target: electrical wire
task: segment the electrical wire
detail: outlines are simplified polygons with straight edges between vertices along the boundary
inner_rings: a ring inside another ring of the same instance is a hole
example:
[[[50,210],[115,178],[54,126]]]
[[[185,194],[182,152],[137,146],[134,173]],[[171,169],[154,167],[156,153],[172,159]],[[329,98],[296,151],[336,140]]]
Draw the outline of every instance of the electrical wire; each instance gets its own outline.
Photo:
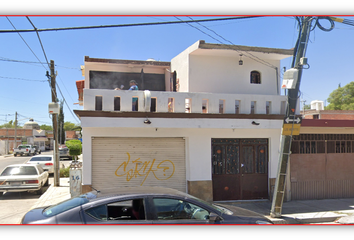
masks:
[[[50,65],[47,58],[43,45],[38,32],[36,27],[35,26],[29,18],[27,15],[26,17],[33,27],[36,32],[38,38],[43,52],[48,66],[50,69]]]
[[[35,80],[20,78],[8,77],[0,76],[0,78],[9,79],[19,80],[26,81],[43,82],[47,82],[47,80]]]
[[[20,33],[18,31],[18,34],[24,42],[26,45],[37,59],[40,63],[41,62],[37,56],[31,48],[27,43]],[[7,19],[15,30],[17,30],[15,26],[13,24],[8,17],[6,17]],[[46,69],[48,68],[45,68],[46,67],[42,64],[44,68]]]
[[[243,54],[244,55],[262,64],[275,69],[277,68],[273,65],[255,56],[247,51],[240,50],[238,49],[234,49],[229,46],[225,45],[231,49]],[[195,28],[205,34],[222,44],[224,44],[223,42],[207,33],[198,28],[183,20],[177,17],[174,18],[176,18],[194,28]],[[234,47],[238,47],[238,46],[234,44],[230,41],[227,40],[218,34],[217,34],[218,36],[231,43]],[[214,32],[215,34],[215,31],[209,29],[210,28],[204,27],[206,28],[209,30]],[[252,56],[253,57],[248,56],[247,53],[248,54]],[[246,51],[247,54],[246,54],[245,54]]]
[[[41,29],[37,29],[31,30],[33,29],[21,30],[0,30],[0,33],[4,33],[23,32],[38,32],[51,31],[72,30],[87,29],[108,28],[126,27],[143,26],[163,25],[170,24],[181,24],[181,22],[179,21],[169,21],[167,22],[163,22],[143,23],[128,24],[108,25],[94,26],[74,27],[59,28]],[[185,22],[202,22],[219,21],[236,20],[240,19],[253,18],[262,17],[260,16],[244,16],[240,17],[221,18],[209,19],[203,19],[199,20],[187,21]]]

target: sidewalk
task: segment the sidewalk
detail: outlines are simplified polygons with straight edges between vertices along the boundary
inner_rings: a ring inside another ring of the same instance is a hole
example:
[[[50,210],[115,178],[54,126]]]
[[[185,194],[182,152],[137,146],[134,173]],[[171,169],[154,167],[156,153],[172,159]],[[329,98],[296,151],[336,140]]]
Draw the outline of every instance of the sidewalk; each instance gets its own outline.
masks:
[[[32,207],[31,209],[39,207],[47,206],[56,204],[60,202],[68,199],[71,198],[69,182],[69,178],[60,178],[60,182],[59,184],[60,186],[55,187],[52,183],[49,188],[47,190],[38,200]]]
[[[271,201],[267,200],[253,201],[245,201],[223,202],[225,203],[247,209],[258,213],[268,218],[276,224],[336,224],[334,221],[338,219],[338,223],[347,224],[354,224],[354,198],[345,198],[341,199],[306,200],[297,200],[283,203],[282,214],[280,218],[270,218]],[[44,206],[52,205],[70,198],[71,197],[70,193],[69,178],[60,178],[60,186],[56,187],[52,184],[44,194],[39,198],[37,202],[32,208]]]
[[[342,199],[333,199],[311,200],[296,200],[283,203],[282,212],[282,216],[279,218],[271,218],[270,213],[272,202],[268,200],[261,201],[233,202],[226,203],[253,211],[254,211],[268,218],[276,224],[337,224],[333,221],[339,219],[338,223],[349,224],[354,224],[354,198],[344,198]]]

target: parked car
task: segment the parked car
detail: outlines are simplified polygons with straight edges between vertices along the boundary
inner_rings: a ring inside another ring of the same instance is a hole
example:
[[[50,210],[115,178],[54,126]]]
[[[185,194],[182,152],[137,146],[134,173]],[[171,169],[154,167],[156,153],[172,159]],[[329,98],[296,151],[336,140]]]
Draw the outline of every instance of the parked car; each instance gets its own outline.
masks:
[[[121,189],[109,190],[93,191],[70,199],[49,207],[42,207],[33,209],[25,214],[21,221],[22,224],[273,224],[270,220],[254,212],[233,206],[218,204],[211,204],[188,194],[170,188],[154,187],[138,187],[134,188],[126,187]]]
[[[31,156],[36,154],[36,152],[35,148],[31,145],[21,145],[19,146],[13,150],[14,157],[15,156],[22,156],[24,155]]]
[[[40,165],[16,164],[10,165],[5,168],[0,175],[0,192],[37,192],[39,195],[42,191],[42,186],[48,186],[48,176],[49,176],[48,172],[43,170]]]
[[[59,157],[60,159],[65,158],[69,159],[70,160],[74,159],[72,158],[73,157],[69,155],[69,148],[64,145],[63,146],[59,146]]]
[[[31,158],[27,161],[27,164],[36,164],[40,165],[43,169],[44,171],[48,171],[48,173],[54,173],[54,160],[52,155],[43,155],[39,156],[35,156]]]

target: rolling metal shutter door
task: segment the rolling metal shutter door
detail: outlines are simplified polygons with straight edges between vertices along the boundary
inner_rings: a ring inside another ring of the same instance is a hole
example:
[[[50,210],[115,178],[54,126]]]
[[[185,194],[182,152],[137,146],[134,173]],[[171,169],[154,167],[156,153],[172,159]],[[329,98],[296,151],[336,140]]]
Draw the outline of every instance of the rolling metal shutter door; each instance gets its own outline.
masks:
[[[186,192],[185,146],[185,142],[183,138],[124,138],[102,137],[92,137],[92,186],[97,189],[124,187],[129,186],[160,186],[173,188],[181,191]]]

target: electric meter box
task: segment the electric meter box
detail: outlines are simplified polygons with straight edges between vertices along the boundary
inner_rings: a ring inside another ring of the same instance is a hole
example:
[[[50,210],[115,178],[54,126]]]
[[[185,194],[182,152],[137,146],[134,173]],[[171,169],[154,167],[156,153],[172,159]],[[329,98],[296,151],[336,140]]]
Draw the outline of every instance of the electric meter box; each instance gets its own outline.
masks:
[[[60,108],[59,103],[52,102],[51,104],[50,102],[48,106],[49,114],[59,114]]]
[[[282,89],[295,89],[298,78],[298,69],[292,68],[288,70],[284,73],[282,87]]]

